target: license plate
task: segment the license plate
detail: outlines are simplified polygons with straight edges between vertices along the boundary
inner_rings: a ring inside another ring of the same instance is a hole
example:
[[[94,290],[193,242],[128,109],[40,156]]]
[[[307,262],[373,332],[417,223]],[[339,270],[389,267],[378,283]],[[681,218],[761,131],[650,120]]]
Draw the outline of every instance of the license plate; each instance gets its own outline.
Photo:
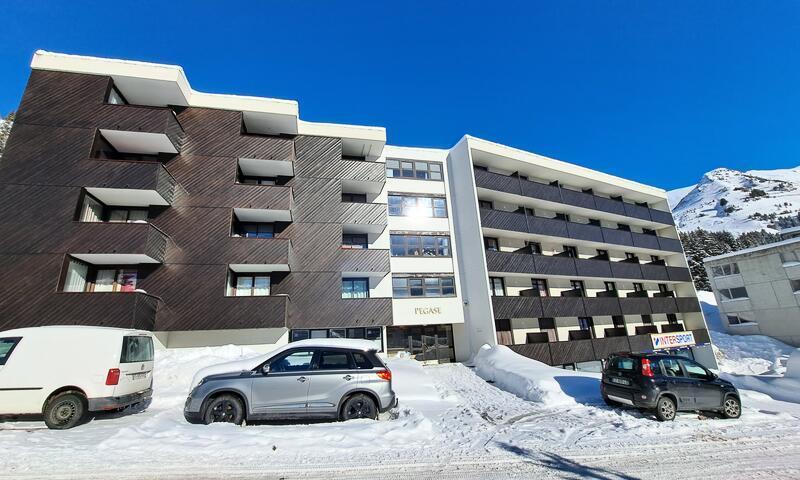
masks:
[[[610,380],[612,384],[613,383],[621,385],[630,385],[630,380],[623,378],[612,377]]]
[[[132,380],[139,380],[147,377],[147,372],[143,372],[141,373],[130,374],[131,381]]]

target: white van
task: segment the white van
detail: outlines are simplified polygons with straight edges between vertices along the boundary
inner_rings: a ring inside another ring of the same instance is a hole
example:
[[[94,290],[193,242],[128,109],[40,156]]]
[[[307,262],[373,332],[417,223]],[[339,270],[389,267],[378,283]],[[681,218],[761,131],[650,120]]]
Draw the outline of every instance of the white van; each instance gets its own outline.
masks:
[[[103,411],[120,409],[149,399],[152,393],[153,358],[154,350],[151,333],[139,330],[80,326],[48,326],[16,329],[0,332],[0,415],[43,414],[46,425],[54,429],[72,428],[81,422],[89,411]]]

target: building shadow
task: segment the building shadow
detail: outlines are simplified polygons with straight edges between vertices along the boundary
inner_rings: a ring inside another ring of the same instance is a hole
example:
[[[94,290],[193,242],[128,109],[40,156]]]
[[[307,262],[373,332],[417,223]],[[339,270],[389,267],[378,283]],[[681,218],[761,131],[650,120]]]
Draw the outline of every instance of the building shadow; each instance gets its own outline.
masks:
[[[576,402],[587,405],[598,405],[603,403],[600,391],[600,379],[598,378],[575,376],[555,376],[554,379],[558,382],[561,389],[565,394],[573,398]]]
[[[604,480],[639,480],[638,477],[629,476],[623,473],[612,470],[584,465],[566,458],[560,455],[550,452],[536,452],[520,447],[503,442],[496,442],[497,446],[506,451],[522,458],[528,463],[558,471],[563,473],[564,478],[574,478]]]

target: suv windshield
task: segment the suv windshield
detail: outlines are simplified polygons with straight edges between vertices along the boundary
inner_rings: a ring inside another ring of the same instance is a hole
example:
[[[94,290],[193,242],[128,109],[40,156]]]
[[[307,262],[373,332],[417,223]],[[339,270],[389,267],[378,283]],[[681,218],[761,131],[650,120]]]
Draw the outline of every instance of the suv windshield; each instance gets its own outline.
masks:
[[[10,356],[14,349],[21,339],[21,337],[10,337],[6,338],[0,338],[0,366],[5,364]]]
[[[127,363],[148,362],[153,361],[154,352],[152,338],[148,336],[125,336],[123,339],[122,352],[121,354],[120,363]]]

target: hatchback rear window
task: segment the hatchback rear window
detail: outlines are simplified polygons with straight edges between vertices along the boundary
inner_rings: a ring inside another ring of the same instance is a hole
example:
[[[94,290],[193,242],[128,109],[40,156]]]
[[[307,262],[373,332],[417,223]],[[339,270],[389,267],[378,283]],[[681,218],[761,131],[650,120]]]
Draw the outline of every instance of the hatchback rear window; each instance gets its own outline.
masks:
[[[11,354],[21,339],[21,337],[7,337],[5,338],[0,338],[0,365],[5,365],[6,361],[9,359]]]
[[[634,359],[626,357],[616,357],[611,360],[610,365],[611,369],[621,371],[632,371],[636,370],[636,362]]]
[[[152,338],[148,336],[125,336],[123,339],[122,352],[121,354],[120,363],[127,363],[148,362],[153,361],[154,352]]]
[[[353,352],[352,355],[357,369],[372,369],[373,365],[371,361],[367,358],[367,356],[362,353],[358,352]]]

